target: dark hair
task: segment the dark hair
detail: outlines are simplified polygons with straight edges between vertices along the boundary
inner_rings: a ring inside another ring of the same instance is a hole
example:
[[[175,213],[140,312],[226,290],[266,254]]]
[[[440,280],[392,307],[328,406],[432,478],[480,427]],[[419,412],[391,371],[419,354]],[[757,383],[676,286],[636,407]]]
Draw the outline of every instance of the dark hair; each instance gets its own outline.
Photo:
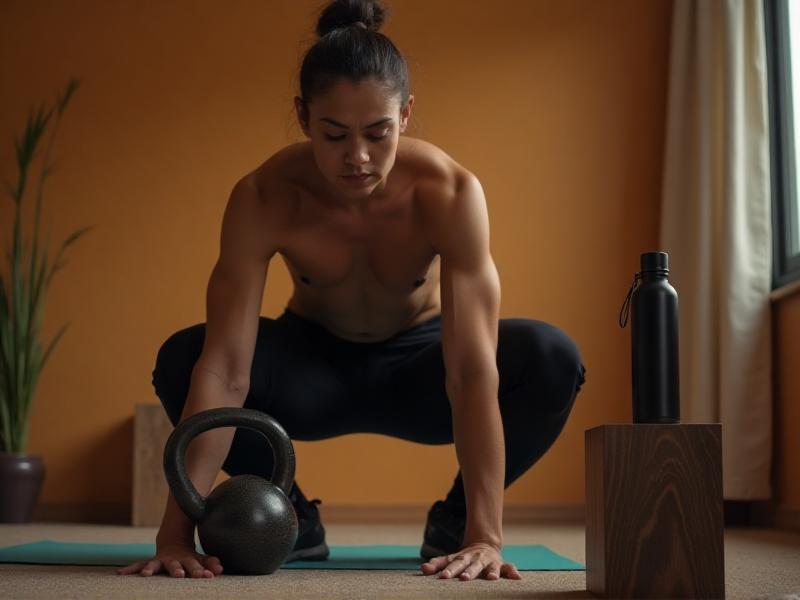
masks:
[[[300,90],[303,101],[310,102],[314,95],[324,93],[338,78],[345,77],[356,83],[372,77],[385,85],[389,92],[400,96],[401,106],[405,106],[409,96],[409,80],[406,60],[389,38],[378,31],[384,22],[386,11],[378,2],[371,0],[335,0],[324,8],[319,18],[316,30],[320,38],[306,53],[300,71]]]

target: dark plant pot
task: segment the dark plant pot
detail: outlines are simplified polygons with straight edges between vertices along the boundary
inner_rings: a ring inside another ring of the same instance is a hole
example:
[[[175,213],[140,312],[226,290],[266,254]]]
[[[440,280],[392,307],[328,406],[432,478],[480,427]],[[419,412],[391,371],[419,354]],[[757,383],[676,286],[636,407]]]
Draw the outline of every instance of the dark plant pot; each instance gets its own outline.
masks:
[[[45,473],[45,469],[41,456],[24,453],[12,453],[0,452],[0,523],[26,523],[30,521],[37,503]]]

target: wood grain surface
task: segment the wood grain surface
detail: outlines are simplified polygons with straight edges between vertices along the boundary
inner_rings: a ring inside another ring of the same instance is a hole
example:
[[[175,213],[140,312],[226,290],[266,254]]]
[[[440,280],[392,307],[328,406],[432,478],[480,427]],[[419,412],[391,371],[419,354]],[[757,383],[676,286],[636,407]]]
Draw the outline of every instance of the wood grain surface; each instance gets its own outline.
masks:
[[[163,454],[165,443],[173,428],[162,406],[149,404],[139,404],[135,406],[134,423],[134,447],[132,519],[132,526],[159,526],[164,512],[168,493],[163,467]]]
[[[723,513],[720,424],[609,424],[587,430],[585,436],[586,466],[586,541],[587,589],[596,595],[624,598],[724,598]]]

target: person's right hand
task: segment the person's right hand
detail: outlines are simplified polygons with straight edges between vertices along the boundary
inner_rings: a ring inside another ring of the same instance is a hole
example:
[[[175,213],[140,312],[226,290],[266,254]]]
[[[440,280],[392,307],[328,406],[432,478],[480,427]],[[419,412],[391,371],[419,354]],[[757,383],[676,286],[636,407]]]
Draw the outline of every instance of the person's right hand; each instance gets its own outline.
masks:
[[[223,568],[218,558],[214,556],[206,556],[196,552],[194,547],[181,544],[170,544],[157,547],[156,556],[150,559],[142,560],[117,570],[117,574],[121,575],[134,574],[138,573],[142,576],[150,576],[163,571],[167,572],[173,577],[182,578],[188,576],[195,578],[212,578],[222,573]]]

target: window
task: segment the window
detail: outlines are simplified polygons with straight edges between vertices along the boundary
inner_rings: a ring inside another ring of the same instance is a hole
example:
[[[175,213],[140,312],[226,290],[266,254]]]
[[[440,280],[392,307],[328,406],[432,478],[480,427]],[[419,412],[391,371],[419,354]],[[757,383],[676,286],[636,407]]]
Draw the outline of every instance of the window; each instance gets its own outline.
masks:
[[[798,204],[797,183],[800,169],[800,129],[800,121],[795,125],[795,116],[800,116],[800,0],[764,0],[768,75],[768,91],[771,155],[773,255],[772,289],[800,279],[800,208]]]

